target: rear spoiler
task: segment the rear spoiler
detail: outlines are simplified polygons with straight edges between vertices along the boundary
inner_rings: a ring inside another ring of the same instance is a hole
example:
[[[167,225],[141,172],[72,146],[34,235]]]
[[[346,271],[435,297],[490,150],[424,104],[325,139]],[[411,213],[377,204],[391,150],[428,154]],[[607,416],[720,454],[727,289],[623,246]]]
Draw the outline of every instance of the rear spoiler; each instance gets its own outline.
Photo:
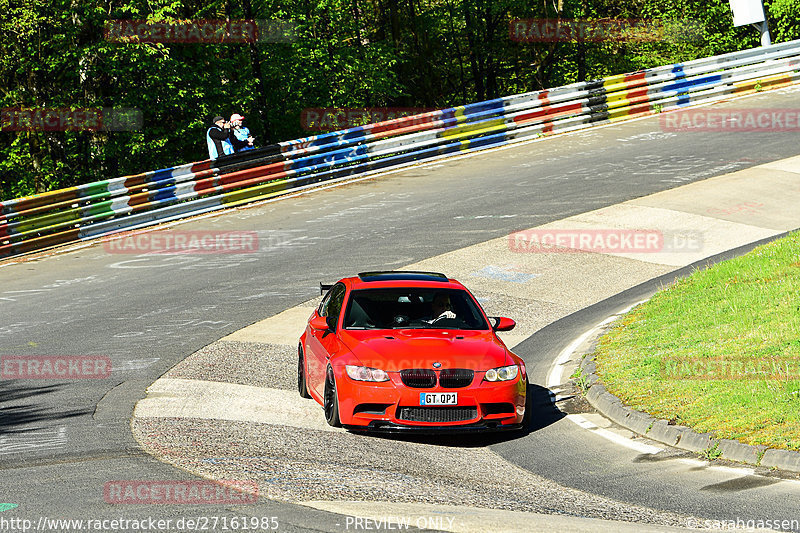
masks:
[[[325,284],[320,282],[320,293],[321,295],[326,294],[324,293],[328,291],[335,285],[333,284]]]

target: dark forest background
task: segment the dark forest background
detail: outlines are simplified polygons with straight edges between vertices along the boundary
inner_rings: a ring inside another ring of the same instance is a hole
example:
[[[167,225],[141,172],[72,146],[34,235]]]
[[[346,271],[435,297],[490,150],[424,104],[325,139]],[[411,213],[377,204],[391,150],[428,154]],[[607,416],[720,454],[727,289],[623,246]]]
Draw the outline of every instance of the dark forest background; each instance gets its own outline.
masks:
[[[759,46],[759,34],[753,27],[733,28],[728,0],[419,0],[26,0],[0,0],[0,108],[135,108],[142,111],[143,127],[136,132],[78,132],[0,131],[0,200],[206,159],[205,134],[210,117],[240,112],[260,145],[310,135],[301,128],[300,115],[303,108],[346,107],[447,107]],[[111,42],[104,37],[105,22],[115,20],[227,19],[278,19],[291,22],[296,29],[292,41],[249,44],[152,44]],[[660,19],[679,29],[684,21],[695,21],[692,38],[672,38],[657,42],[521,43],[509,39],[509,21],[518,18],[609,19]],[[774,43],[800,38],[800,0],[764,0]]]

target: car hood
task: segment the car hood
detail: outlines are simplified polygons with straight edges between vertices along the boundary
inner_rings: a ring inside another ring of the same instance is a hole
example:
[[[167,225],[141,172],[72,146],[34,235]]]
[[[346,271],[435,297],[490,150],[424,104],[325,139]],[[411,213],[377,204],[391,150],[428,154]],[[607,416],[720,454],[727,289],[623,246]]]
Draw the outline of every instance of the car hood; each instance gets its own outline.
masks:
[[[437,330],[399,329],[395,330],[342,330],[340,337],[342,341],[360,361],[365,366],[382,369],[389,372],[412,368],[434,368],[434,363],[440,363],[442,368],[467,368],[479,371],[509,365],[514,363],[503,344],[497,339],[492,331]]]

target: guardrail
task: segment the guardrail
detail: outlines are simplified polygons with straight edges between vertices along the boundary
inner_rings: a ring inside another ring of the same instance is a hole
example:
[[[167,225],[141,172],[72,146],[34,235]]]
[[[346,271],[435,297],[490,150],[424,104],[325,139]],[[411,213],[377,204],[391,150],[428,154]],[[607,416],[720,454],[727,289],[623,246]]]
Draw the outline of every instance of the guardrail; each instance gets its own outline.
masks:
[[[800,80],[800,40],[640,71],[561,87],[491,100],[284,142],[236,155],[68,188],[0,203],[0,258],[178,219],[271,197],[323,181],[339,179],[407,165],[448,154],[485,149],[548,134],[572,130],[701,103],[738,94],[786,86]]]

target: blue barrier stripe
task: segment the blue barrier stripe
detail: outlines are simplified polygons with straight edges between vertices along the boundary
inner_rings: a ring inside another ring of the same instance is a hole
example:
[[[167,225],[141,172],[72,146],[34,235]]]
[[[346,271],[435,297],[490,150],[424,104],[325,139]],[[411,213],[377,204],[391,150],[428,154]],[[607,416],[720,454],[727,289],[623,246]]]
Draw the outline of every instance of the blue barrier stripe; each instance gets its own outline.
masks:
[[[172,178],[175,167],[170,168],[162,169],[155,171],[151,177],[150,175],[150,181],[156,182],[167,179]]]
[[[661,92],[670,92],[677,91],[679,92],[691,88],[696,88],[717,83],[722,80],[722,76],[718,74],[715,75],[705,76],[693,79],[688,79],[670,84],[662,87]]]
[[[359,145],[354,148],[348,148],[332,152],[328,152],[322,155],[316,155],[298,159],[291,162],[288,169],[300,169],[307,166],[313,166],[319,163],[343,161],[358,155],[367,154],[368,150],[368,145]]]

